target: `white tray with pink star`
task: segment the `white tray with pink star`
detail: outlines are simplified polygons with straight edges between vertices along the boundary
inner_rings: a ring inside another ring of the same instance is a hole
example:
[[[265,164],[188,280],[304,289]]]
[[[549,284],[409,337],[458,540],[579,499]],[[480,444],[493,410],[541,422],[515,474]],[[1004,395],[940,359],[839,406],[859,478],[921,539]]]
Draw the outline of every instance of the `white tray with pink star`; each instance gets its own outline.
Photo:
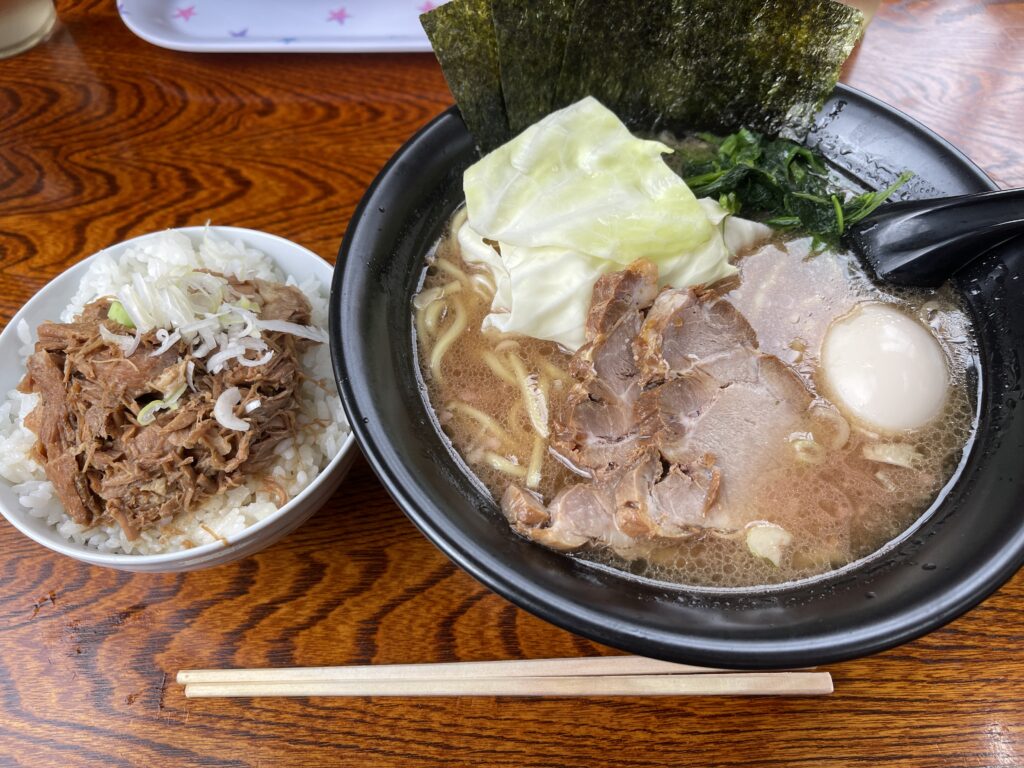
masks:
[[[270,0],[120,0],[117,6],[122,19],[131,31],[148,42],[170,49],[198,52],[400,52],[430,51],[430,46],[419,22],[419,15],[441,4],[445,0],[300,0],[294,3]]]

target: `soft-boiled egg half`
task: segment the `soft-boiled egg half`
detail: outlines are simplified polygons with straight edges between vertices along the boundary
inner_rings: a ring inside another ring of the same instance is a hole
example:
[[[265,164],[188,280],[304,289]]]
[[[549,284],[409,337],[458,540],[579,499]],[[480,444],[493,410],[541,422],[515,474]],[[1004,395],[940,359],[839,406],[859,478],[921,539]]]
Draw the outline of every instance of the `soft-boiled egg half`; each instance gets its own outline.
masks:
[[[823,340],[821,366],[828,394],[848,417],[869,427],[888,432],[900,432],[924,426],[939,415],[946,400],[949,387],[949,373],[943,351],[933,334],[922,324],[895,307],[880,303],[864,303],[832,324]]]

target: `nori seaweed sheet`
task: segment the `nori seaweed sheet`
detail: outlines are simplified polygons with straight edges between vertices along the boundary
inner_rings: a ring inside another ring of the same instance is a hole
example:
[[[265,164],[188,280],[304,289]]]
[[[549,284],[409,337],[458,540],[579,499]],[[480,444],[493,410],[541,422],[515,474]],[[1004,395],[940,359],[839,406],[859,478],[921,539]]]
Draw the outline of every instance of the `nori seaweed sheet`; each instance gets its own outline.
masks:
[[[578,0],[566,49],[555,107],[559,108],[590,94],[600,99],[634,129],[731,132],[745,125],[770,134],[805,135],[814,114],[833,89],[840,69],[861,34],[863,17],[859,11],[831,0]]]
[[[863,15],[858,11],[835,0],[534,0],[454,0],[420,17],[466,122],[482,150],[492,149],[545,115],[589,95],[601,100],[635,131],[709,131],[725,134],[745,125],[763,133],[803,137],[814,114],[833,89],[841,67],[862,32]]]
[[[429,39],[465,122],[481,150],[486,152],[504,143],[511,137],[503,96],[496,35],[492,17],[490,0],[450,0],[452,1],[420,16],[421,23]]]
[[[802,137],[810,127],[811,120],[836,84],[841,66],[851,52],[862,31],[863,15],[857,10],[832,0],[672,0],[674,7],[658,51],[649,58],[645,73],[645,86],[653,98],[653,109],[660,119],[653,128],[731,132],[744,125],[769,134],[785,134]]]
[[[663,31],[668,23],[672,4],[670,0],[577,0],[570,28],[559,79],[555,109],[561,108],[589,95],[598,99],[633,129],[650,127],[653,99],[647,88],[654,82],[646,77],[646,72],[658,66],[655,58],[663,47]]]
[[[491,0],[494,27],[496,32],[502,89],[510,130],[514,136],[553,111],[575,0]]]

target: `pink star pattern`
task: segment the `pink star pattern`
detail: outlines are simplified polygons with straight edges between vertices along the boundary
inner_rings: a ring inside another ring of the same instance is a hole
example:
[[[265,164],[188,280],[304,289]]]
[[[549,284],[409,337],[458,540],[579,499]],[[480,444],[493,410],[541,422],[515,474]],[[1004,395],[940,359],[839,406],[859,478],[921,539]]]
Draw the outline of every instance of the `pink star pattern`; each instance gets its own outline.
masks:
[[[330,12],[327,20],[330,22],[336,22],[339,24],[344,24],[347,19],[351,17],[344,6],[339,8]]]
[[[431,2],[428,0],[419,6],[418,5],[418,10],[423,13],[429,12],[435,9],[436,7],[435,3]]]
[[[186,7],[178,8],[174,15],[175,18],[180,18],[187,22],[196,14],[195,5],[193,5]]]

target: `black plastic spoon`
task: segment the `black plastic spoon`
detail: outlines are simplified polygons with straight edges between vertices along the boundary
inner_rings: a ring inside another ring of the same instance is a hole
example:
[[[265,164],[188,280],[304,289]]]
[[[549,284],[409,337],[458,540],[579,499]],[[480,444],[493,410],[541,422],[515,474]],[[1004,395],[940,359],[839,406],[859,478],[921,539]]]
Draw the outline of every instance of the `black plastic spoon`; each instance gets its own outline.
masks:
[[[1024,189],[1012,189],[977,194],[917,201],[903,201],[886,204],[854,226],[848,233],[849,241],[874,269],[879,279],[896,284],[918,286],[938,286],[959,270],[993,247],[1015,236],[1024,235]]]

